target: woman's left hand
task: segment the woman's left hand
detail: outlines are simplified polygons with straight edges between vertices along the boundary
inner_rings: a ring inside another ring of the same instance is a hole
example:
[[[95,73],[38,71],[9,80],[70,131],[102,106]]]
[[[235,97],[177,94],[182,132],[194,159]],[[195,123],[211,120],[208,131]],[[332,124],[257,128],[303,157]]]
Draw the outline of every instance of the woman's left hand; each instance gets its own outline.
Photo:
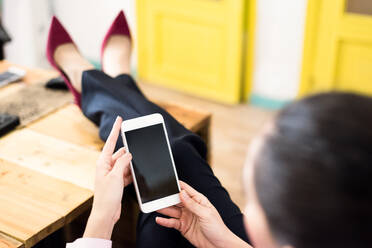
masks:
[[[121,212],[121,205],[124,187],[132,182],[132,178],[130,170],[130,163],[132,156],[123,147],[113,154],[120,131],[122,121],[121,117],[117,117],[106,143],[97,162],[95,184],[94,197],[92,210],[84,233],[84,237],[94,238],[111,239],[111,236],[115,223],[119,220]]]
[[[172,218],[156,217],[156,223],[162,226],[176,229],[191,243],[196,247],[204,248],[215,247],[213,248],[224,247],[246,247],[252,248],[246,243],[229,230],[223,221],[217,210],[207,198],[203,195],[184,182],[180,181],[181,191],[180,196],[181,204],[158,210],[159,213]]]

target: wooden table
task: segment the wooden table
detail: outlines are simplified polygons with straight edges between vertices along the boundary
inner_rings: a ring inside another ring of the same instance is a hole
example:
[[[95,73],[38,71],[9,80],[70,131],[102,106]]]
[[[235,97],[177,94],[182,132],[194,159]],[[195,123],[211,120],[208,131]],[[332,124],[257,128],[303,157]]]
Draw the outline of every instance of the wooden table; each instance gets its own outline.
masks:
[[[19,241],[12,238],[2,233],[0,233],[0,248],[24,248],[24,244]]]
[[[90,208],[92,201],[93,182],[95,170],[95,164],[104,143],[99,139],[97,127],[84,117],[79,108],[72,104],[68,104],[54,112],[45,116],[21,129],[16,130],[0,139],[0,248],[11,247],[31,247],[49,235],[72,221]],[[162,106],[189,129],[201,135],[204,140],[209,144],[209,133],[210,115],[191,109],[172,104],[158,103]],[[45,80],[57,74],[53,72],[40,70],[28,70],[24,83],[31,83],[36,81]],[[16,91],[19,83],[0,89],[0,95],[4,96],[8,92]],[[0,71],[5,70],[10,64],[6,62],[0,62]]]

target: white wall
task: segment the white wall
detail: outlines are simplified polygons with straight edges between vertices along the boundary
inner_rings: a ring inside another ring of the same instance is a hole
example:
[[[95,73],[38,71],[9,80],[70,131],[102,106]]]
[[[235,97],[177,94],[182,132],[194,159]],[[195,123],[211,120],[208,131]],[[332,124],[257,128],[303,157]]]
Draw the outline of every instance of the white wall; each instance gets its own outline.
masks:
[[[13,40],[5,46],[5,58],[15,63],[30,66],[45,66],[47,65],[45,57],[46,35],[50,18],[49,4],[47,0],[3,0],[2,18],[2,22],[5,28]]]
[[[274,100],[283,101],[294,99],[297,94],[300,81],[300,76],[302,64],[302,59],[307,0],[257,0],[257,12],[255,46],[254,71],[253,78],[253,93],[258,96]]]
[[[4,14],[3,19],[4,25],[14,39],[6,48],[6,58],[14,62],[31,66],[39,66],[44,67],[48,65],[45,58],[45,47],[50,21],[53,14],[58,17],[69,32],[83,54],[88,58],[97,61],[99,61],[101,43],[106,32],[113,20],[120,10],[124,9],[134,37],[136,33],[135,26],[135,0],[111,0],[109,1],[99,0],[4,0]],[[133,60],[133,64],[136,65],[136,51],[134,51]]]

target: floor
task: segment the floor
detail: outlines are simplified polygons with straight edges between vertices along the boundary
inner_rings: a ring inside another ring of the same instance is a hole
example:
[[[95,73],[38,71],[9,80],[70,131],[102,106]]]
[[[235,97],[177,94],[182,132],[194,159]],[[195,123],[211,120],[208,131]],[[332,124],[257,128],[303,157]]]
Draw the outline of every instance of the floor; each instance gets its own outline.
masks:
[[[200,110],[212,112],[211,144],[212,148],[212,166],[216,175],[227,189],[235,203],[243,210],[245,204],[243,187],[242,186],[242,169],[244,165],[246,153],[251,140],[265,123],[272,119],[276,112],[252,106],[248,104],[243,104],[235,106],[228,105],[224,105],[194,97],[171,90],[144,83],[140,83],[140,87],[142,88],[146,95],[153,99],[176,103],[193,107]]]

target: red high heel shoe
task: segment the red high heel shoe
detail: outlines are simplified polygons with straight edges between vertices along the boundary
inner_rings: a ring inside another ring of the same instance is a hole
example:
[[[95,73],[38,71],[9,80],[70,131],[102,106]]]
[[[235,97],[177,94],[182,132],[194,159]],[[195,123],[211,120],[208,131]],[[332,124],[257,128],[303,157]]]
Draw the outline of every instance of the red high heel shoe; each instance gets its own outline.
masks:
[[[103,40],[101,48],[101,69],[104,70],[103,61],[103,55],[105,47],[111,35],[121,35],[128,36],[130,40],[132,40],[128,23],[127,22],[124,12],[121,10],[111,25]]]
[[[81,104],[81,94],[75,89],[67,76],[61,68],[57,64],[54,58],[54,54],[57,47],[64,44],[69,43],[75,44],[68,33],[57,18],[53,16],[49,31],[46,51],[46,55],[48,60],[53,67],[60,73],[66,84],[69,89],[75,98],[75,102],[80,108]]]

